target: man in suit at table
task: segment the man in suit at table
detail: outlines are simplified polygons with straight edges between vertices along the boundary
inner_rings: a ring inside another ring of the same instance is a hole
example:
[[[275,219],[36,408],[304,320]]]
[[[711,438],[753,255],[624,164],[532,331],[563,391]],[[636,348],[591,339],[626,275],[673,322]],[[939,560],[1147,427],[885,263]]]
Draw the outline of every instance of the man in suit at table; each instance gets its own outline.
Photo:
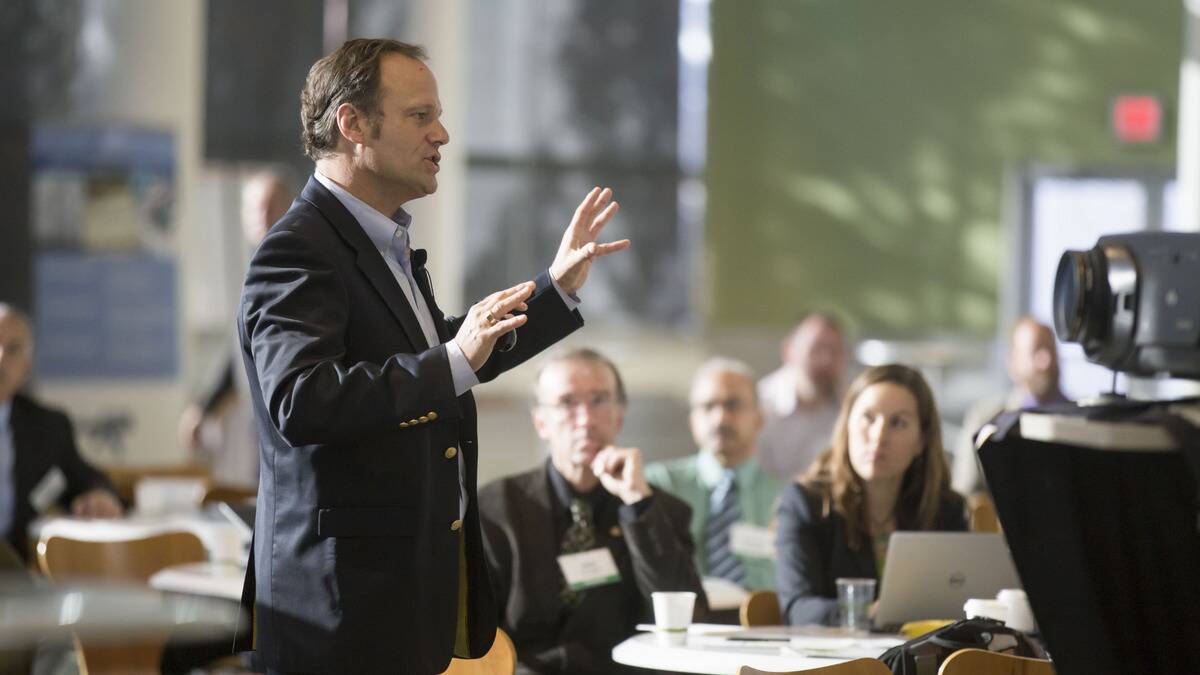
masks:
[[[28,525],[43,511],[55,503],[79,517],[116,517],[122,515],[123,508],[106,477],[80,457],[70,421],[62,412],[44,407],[27,396],[18,393],[27,381],[32,369],[33,335],[29,320],[11,305],[0,303],[0,531],[22,559],[28,555]]]
[[[623,421],[627,397],[619,374],[610,360],[589,349],[563,353],[544,365],[537,378],[532,416],[535,429],[549,449],[549,460],[532,470],[483,486],[479,499],[487,559],[495,589],[500,623],[514,641],[519,662],[517,673],[589,675],[627,672],[611,660],[612,647],[633,634],[638,621],[653,621],[649,595],[655,591],[691,591],[697,593],[697,611],[707,611],[703,591],[691,558],[693,545],[688,532],[689,508],[681,501],[646,484],[640,450],[614,446]],[[581,574],[588,561],[595,574]],[[569,583],[567,574],[581,573]]]
[[[434,79],[421,48],[391,40],[350,40],[312,66],[301,95],[304,150],[316,163],[314,175],[286,215],[269,232],[250,262],[239,312],[239,328],[259,437],[261,470],[254,543],[244,602],[254,599],[254,642],[259,662],[271,672],[311,673],[366,672],[439,673],[454,655],[478,658],[491,647],[497,616],[483,559],[475,485],[479,453],[472,388],[519,364],[582,325],[576,297],[595,258],[627,247],[628,240],[600,245],[595,238],[617,209],[609,190],[593,189],[577,209],[550,268],[536,279],[487,296],[458,320],[443,317],[424,271],[425,251],[409,249],[409,217],[401,205],[436,191],[441,149],[449,140]]]

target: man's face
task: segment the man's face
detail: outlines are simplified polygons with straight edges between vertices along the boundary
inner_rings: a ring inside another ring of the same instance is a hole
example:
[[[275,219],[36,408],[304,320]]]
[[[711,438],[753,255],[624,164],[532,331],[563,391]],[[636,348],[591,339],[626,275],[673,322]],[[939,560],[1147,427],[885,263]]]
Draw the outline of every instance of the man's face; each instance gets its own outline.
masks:
[[[8,401],[25,383],[31,370],[32,362],[32,338],[29,326],[21,319],[14,315],[0,312],[0,402]]]
[[[434,76],[424,63],[399,54],[389,54],[382,57],[380,64],[380,96],[376,118],[366,124],[361,150],[363,165],[406,202],[436,192],[440,158],[439,147],[449,142],[448,132],[440,120],[442,109]]]
[[[846,365],[846,351],[842,333],[820,317],[810,317],[803,322],[794,333],[785,350],[784,360],[795,368],[823,395],[830,397],[836,396],[844,376]]]
[[[1059,379],[1059,370],[1055,340],[1051,330],[1047,327],[1031,321],[1023,321],[1014,329],[1009,357],[1009,374],[1014,383],[1023,388],[1029,393],[1040,399],[1044,398],[1057,390]]]
[[[539,436],[549,447],[552,462],[563,476],[574,482],[581,477],[591,475],[590,465],[598,451],[614,442],[623,424],[624,406],[618,401],[615,376],[605,364],[573,359],[551,363],[543,370],[537,384],[537,402],[532,414],[534,426]]]
[[[725,371],[715,371],[701,377],[693,386],[690,397],[689,423],[695,443],[702,451],[711,453],[726,468],[736,467],[753,454],[757,437],[764,422],[754,396],[754,382],[743,374]]]

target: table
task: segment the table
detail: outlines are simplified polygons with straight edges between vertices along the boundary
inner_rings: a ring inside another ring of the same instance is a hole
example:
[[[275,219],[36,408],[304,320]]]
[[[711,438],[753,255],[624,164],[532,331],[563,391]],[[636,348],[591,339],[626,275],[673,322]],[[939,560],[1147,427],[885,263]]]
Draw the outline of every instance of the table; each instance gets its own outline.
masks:
[[[169,632],[174,640],[198,641],[231,636],[242,615],[238,605],[212,598],[166,594],[135,584],[70,583],[63,585],[31,583],[27,577],[0,578],[0,649],[27,649],[46,637],[74,634],[89,641],[118,643]]]
[[[621,664],[649,669],[718,675],[735,675],[742,665],[768,671],[789,671],[833,665],[864,656],[877,656],[891,646],[903,642],[901,638],[872,636],[856,643],[849,652],[835,655],[824,651],[820,656],[804,654],[802,646],[807,638],[797,636],[790,641],[731,641],[728,636],[741,636],[748,640],[763,640],[754,635],[767,635],[769,630],[787,631],[783,627],[747,629],[715,624],[694,624],[685,636],[675,636],[675,642],[669,643],[666,637],[652,632],[642,632],[617,645],[612,652],[613,660]],[[813,629],[828,634],[827,629]],[[813,641],[830,639],[813,637]]]
[[[143,515],[135,513],[127,517],[111,519],[87,519],[61,516],[38,518],[31,523],[28,536],[35,542],[43,536],[58,535],[89,541],[101,541],[139,538],[170,531],[187,531],[196,534],[203,544],[211,560],[244,564],[248,552],[246,547],[250,539],[241,529],[217,513],[199,510],[187,512],[158,515]]]
[[[177,565],[165,568],[151,576],[148,581],[150,587],[158,590],[221,598],[229,600],[240,601],[246,569],[243,565],[225,562],[202,562]]]

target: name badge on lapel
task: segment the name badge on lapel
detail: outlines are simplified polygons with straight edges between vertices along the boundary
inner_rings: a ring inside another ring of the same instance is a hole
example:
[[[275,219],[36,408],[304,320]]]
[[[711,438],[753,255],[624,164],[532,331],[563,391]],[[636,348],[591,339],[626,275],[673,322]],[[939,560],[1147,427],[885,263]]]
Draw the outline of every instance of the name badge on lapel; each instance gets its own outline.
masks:
[[[576,591],[617,582],[621,577],[611,552],[607,547],[601,547],[587,551],[558,556],[558,562],[563,573],[569,588]]]
[[[750,557],[772,559],[776,558],[775,543],[775,534],[772,530],[745,522],[737,522],[730,527],[730,550],[739,555]]]
[[[59,467],[55,466],[50,469],[30,492],[29,501],[35,512],[40,513],[44,512],[60,498],[66,489],[67,483],[65,476]]]

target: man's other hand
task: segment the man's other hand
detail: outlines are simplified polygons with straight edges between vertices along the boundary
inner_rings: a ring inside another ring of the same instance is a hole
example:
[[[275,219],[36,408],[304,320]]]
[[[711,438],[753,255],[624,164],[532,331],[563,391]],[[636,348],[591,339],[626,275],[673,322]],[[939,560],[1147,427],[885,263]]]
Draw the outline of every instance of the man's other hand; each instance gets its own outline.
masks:
[[[96,488],[79,495],[72,501],[71,508],[72,514],[77,517],[90,518],[111,518],[120,517],[123,513],[123,508],[115,495],[103,488]]]
[[[631,240],[625,239],[609,243],[596,243],[602,229],[618,210],[618,202],[612,201],[612,189],[596,187],[592,189],[580,204],[564,234],[555,258],[550,267],[550,275],[564,292],[572,296],[582,287],[587,278],[592,263],[595,259],[628,248]]]
[[[526,322],[528,317],[524,314],[512,315],[514,311],[527,311],[526,302],[536,287],[534,282],[528,281],[499,292],[493,293],[471,307],[454,338],[455,342],[466,358],[472,370],[478,371],[490,356],[498,339]]]

